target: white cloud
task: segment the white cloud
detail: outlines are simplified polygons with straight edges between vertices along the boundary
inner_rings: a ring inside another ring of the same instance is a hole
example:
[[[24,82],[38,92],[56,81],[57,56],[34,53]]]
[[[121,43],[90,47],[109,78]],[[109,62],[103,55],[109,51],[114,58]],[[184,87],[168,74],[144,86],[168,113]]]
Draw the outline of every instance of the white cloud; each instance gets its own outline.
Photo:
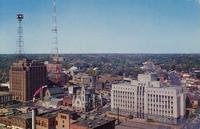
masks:
[[[199,4],[200,4],[200,0],[194,0]]]

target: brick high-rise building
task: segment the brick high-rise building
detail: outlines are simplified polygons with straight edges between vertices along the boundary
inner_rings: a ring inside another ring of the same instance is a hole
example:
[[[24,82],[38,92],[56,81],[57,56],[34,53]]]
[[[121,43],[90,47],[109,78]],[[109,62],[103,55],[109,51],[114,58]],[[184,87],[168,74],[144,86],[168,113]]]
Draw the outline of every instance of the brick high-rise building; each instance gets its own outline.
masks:
[[[24,101],[31,100],[33,97],[34,92],[41,86],[46,84],[46,78],[47,72],[46,67],[43,63],[35,61],[28,60],[26,59],[22,59],[21,61],[20,59],[17,63],[13,63],[11,67],[9,72],[10,86],[10,90],[14,100]]]

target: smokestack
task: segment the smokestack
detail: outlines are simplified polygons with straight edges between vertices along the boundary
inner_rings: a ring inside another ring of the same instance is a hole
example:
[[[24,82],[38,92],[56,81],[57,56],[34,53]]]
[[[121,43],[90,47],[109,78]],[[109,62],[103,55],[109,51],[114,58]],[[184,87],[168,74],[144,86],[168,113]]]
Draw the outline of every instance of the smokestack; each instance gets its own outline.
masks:
[[[36,109],[34,107],[32,110],[32,129],[36,129],[36,121],[35,123],[36,119]]]

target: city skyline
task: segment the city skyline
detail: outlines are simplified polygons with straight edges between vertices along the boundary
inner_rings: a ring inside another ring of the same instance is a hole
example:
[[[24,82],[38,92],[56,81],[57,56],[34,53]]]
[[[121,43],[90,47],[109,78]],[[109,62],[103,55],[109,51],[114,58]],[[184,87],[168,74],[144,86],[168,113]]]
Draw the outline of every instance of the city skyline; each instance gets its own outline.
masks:
[[[61,53],[200,53],[200,44],[197,43],[200,41],[200,2],[197,0],[168,0],[164,1],[158,0],[87,0],[83,1],[79,0],[57,0],[58,29],[59,51]],[[52,34],[51,30],[52,26],[52,4],[51,0],[40,0],[36,1],[32,0],[27,1],[23,0],[0,0],[0,17],[1,15],[0,24],[0,53],[15,53],[17,36],[16,34],[17,26],[16,13],[24,13],[25,17],[23,22],[24,30],[24,35],[25,53],[51,53],[51,48]]]

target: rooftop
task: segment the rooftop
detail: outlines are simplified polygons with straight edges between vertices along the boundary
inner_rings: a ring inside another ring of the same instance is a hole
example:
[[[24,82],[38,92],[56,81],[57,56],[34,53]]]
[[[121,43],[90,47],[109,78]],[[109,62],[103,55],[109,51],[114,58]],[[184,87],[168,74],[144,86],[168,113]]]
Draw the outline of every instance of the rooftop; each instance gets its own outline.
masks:
[[[42,113],[38,115],[38,117],[49,118],[56,117],[59,112],[61,112],[61,110],[53,110],[51,111]]]
[[[67,110],[64,110],[60,111],[60,113],[67,114],[71,114],[75,113],[75,112]]]
[[[10,92],[5,92],[7,91],[3,92],[5,91],[0,91],[0,96],[11,95]]]
[[[26,120],[29,119],[33,118],[32,117],[32,115],[30,111],[29,113],[25,113],[14,115],[12,117]]]
[[[63,94],[64,94],[64,90],[62,88],[58,87],[51,87],[47,88],[52,95]]]
[[[111,118],[105,117],[101,117],[97,116],[99,117],[95,116],[84,116],[79,119],[74,123],[72,124],[74,124],[86,127],[92,128],[96,128],[100,126],[104,125],[110,122],[114,122],[116,120]]]

